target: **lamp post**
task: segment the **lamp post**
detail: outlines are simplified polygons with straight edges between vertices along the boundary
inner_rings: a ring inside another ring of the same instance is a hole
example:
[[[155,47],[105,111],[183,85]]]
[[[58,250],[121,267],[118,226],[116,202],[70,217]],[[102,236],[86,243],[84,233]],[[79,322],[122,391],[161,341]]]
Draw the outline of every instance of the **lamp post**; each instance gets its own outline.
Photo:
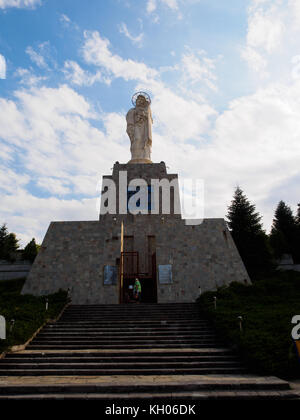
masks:
[[[15,321],[13,318],[10,322],[10,334],[12,332],[15,322]]]
[[[215,295],[213,299],[214,299],[214,308],[216,311],[217,307],[217,298]]]
[[[239,324],[240,332],[243,332],[243,325],[242,327],[243,317],[242,316],[238,316]]]

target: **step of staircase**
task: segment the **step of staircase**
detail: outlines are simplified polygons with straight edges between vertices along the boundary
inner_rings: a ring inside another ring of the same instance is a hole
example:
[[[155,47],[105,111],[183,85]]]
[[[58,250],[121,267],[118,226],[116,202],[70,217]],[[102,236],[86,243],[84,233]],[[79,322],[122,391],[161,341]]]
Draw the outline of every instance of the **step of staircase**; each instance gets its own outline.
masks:
[[[218,400],[224,399],[229,400],[248,399],[252,400],[279,399],[298,399],[297,394],[290,390],[288,383],[273,377],[265,378],[247,376],[201,377],[178,376],[157,376],[153,377],[139,376],[122,376],[104,377],[100,383],[97,377],[90,377],[89,381],[94,383],[89,383],[84,379],[78,384],[78,378],[73,379],[77,383],[72,383],[72,378],[68,377],[63,378],[67,383],[57,383],[57,378],[49,378],[45,384],[45,377],[35,378],[28,378],[28,384],[15,385],[12,378],[4,384],[0,384],[0,400],[57,400],[61,399],[68,400],[92,400],[121,402],[128,400],[138,402],[151,401],[151,403],[159,401],[163,403],[178,401],[186,402],[187,401]]]
[[[157,401],[197,399],[268,399],[272,398],[281,399],[296,398],[287,382],[274,378],[249,377],[246,369],[229,349],[225,349],[209,322],[200,316],[197,304],[185,304],[90,305],[85,306],[77,305],[69,306],[59,320],[44,327],[23,352],[8,354],[5,358],[0,360],[0,399],[66,399],[125,400],[132,399]],[[92,384],[86,381],[86,377],[96,382]]]
[[[151,404],[160,403],[165,405],[175,402],[185,404],[189,401],[195,403],[195,402],[211,400],[223,401],[238,400],[251,400],[255,401],[262,400],[295,400],[299,398],[298,395],[290,391],[281,392],[271,391],[221,391],[217,392],[213,391],[204,391],[191,393],[187,392],[170,393],[154,392],[135,394],[131,393],[103,394],[81,392],[77,394],[67,394],[59,392],[61,393],[53,394],[48,394],[12,395],[0,396],[0,400],[30,400],[41,401],[52,400],[75,401],[85,400],[98,401],[102,401],[106,404],[109,402],[118,404],[127,402],[125,405],[143,402],[151,400]],[[152,408],[152,414],[156,411]]]
[[[95,350],[99,349],[109,350],[107,349],[116,350],[126,350],[130,349],[134,350],[139,349],[143,350],[148,349],[172,349],[176,348],[180,349],[197,348],[208,348],[214,345],[214,343],[208,342],[203,344],[195,343],[190,343],[186,344],[174,343],[165,344],[157,343],[143,343],[138,345],[133,343],[127,344],[122,343],[122,344],[65,344],[61,345],[55,344],[48,344],[43,345],[39,344],[31,344],[27,346],[27,349],[32,350],[40,350],[41,352],[47,350]]]

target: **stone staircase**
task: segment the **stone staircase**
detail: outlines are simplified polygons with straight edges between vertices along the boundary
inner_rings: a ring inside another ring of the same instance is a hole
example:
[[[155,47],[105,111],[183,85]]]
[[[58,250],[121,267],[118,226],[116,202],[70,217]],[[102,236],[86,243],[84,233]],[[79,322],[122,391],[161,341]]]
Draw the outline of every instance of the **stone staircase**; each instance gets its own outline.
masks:
[[[288,383],[277,378],[262,378],[248,375],[245,368],[231,351],[223,346],[207,321],[200,317],[197,303],[184,304],[83,305],[73,305],[68,307],[58,322],[46,326],[23,352],[7,354],[5,358],[0,360],[0,399],[114,399],[147,399],[168,400],[240,398],[264,399],[269,398],[295,398]]]

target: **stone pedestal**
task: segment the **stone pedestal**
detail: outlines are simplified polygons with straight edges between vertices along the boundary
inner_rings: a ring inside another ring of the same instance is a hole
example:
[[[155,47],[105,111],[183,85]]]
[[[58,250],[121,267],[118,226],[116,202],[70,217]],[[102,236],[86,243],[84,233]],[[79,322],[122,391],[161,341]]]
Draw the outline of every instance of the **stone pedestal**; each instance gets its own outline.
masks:
[[[71,290],[73,304],[115,304],[120,302],[120,276],[117,276],[116,284],[106,284],[104,276],[105,266],[116,267],[120,274],[121,242],[127,241],[129,251],[139,252],[141,260],[140,270],[144,272],[149,270],[148,256],[155,254],[155,277],[153,285],[156,290],[157,302],[191,302],[196,300],[201,290],[203,292],[227,285],[234,281],[250,285],[250,280],[224,219],[204,219],[202,224],[195,226],[186,225],[180,214],[175,214],[172,205],[170,214],[165,215],[160,206],[158,214],[120,214],[119,189],[120,172],[126,172],[128,183],[135,178],[143,178],[149,186],[152,179],[178,181],[178,174],[167,174],[165,162],[157,163],[123,164],[115,163],[112,174],[103,178],[115,181],[117,194],[116,206],[117,214],[101,215],[99,221],[65,222],[51,222],[40,250],[24,286],[23,292],[38,295],[53,293],[60,289]],[[167,268],[171,272],[170,283],[159,277],[158,272],[165,272]],[[171,201],[179,200],[176,190],[171,197]],[[121,227],[123,223],[123,238]]]
[[[127,163],[130,164],[147,164],[152,163],[152,161],[147,159],[132,159]]]

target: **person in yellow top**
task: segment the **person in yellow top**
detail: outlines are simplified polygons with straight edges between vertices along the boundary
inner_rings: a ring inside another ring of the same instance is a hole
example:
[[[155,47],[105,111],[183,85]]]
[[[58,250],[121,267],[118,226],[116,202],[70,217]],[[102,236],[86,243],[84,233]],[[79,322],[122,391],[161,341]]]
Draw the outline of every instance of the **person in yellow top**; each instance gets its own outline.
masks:
[[[134,288],[134,293],[133,293],[135,298],[138,304],[139,303],[141,302],[141,293],[142,289],[141,288],[141,284],[138,278],[135,279]]]

